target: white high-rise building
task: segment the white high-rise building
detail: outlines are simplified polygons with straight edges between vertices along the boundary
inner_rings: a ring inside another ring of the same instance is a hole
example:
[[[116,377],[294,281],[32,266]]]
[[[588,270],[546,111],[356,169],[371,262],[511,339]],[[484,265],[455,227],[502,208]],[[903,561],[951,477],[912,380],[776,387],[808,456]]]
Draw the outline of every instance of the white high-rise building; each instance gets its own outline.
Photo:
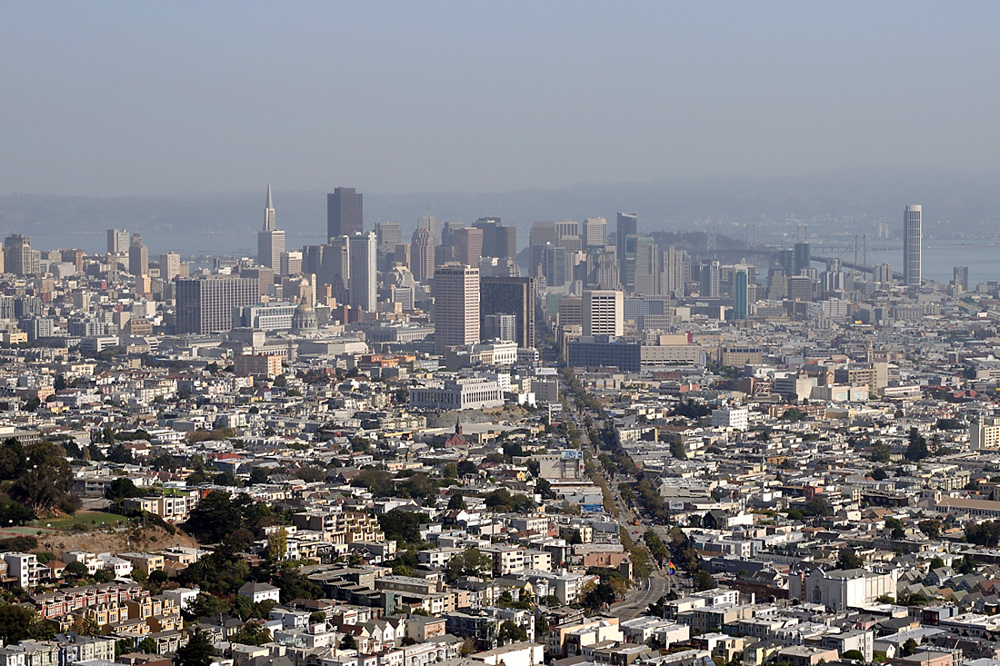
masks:
[[[585,218],[583,225],[583,243],[584,247],[602,247],[607,244],[608,226],[605,218],[598,217],[596,218]]]
[[[922,205],[909,205],[905,207],[904,218],[903,259],[903,269],[904,287],[920,287],[921,281],[922,209]]]
[[[585,290],[583,294],[582,315],[582,332],[584,336],[606,335],[619,338],[624,332],[624,303],[623,292],[611,290]]]
[[[354,235],[349,237],[349,259],[350,269],[349,288],[350,304],[369,312],[375,312],[377,308],[377,237],[374,231]]]
[[[479,268],[460,264],[447,264],[435,270],[433,286],[434,302],[435,348],[436,353],[443,353],[451,346],[472,344],[480,341],[480,279]]]

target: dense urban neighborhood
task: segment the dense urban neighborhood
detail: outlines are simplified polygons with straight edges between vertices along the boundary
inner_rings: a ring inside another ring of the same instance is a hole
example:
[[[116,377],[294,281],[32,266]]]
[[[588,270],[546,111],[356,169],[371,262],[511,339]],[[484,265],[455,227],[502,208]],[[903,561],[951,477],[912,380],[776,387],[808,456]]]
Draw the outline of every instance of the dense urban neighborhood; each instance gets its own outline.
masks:
[[[903,272],[811,255],[809,242],[765,251],[701,234],[640,234],[635,215],[620,214],[611,234],[605,219],[535,223],[527,250],[517,252],[516,229],[490,217],[469,226],[422,217],[409,244],[393,222],[364,233],[360,193],[341,187],[329,196],[329,244],[287,252],[268,188],[259,257],[198,260],[168,253],[152,261],[140,235],[110,229],[107,253],[33,249],[26,235],[6,238],[0,297],[0,665],[202,664],[324,666],[736,666],[888,663],[894,666],[1000,666],[1000,331],[1000,282],[969,286],[966,268],[945,286],[920,277],[920,206],[906,208]]]

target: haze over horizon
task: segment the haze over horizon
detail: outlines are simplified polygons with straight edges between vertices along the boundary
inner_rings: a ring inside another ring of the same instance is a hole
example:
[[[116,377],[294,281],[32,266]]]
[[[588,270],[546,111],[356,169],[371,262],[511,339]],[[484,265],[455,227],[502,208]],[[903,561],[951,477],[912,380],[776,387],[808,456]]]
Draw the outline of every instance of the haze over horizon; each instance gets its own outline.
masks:
[[[994,3],[870,3],[733,5],[717,3],[573,3],[432,3],[296,4],[293,8],[247,3],[129,5],[95,2],[83,4],[5,3],[0,12],[8,31],[0,45],[0,122],[8,129],[0,145],[0,194],[33,193],[119,197],[255,191],[269,181],[277,191],[329,190],[340,184],[381,193],[486,193],[726,175],[793,176],[896,165],[981,173],[1000,169],[1000,134],[994,131],[1000,98],[998,47],[992,33],[1000,12]]]

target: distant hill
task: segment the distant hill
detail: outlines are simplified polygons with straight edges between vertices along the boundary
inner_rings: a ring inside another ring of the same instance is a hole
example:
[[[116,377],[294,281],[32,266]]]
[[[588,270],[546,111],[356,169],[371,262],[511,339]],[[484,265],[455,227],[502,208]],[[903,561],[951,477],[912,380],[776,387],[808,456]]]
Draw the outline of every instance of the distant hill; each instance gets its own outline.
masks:
[[[519,229],[519,244],[527,243],[527,232],[533,221],[604,216],[612,231],[617,210],[638,212],[641,232],[680,232],[713,230],[736,239],[744,238],[746,225],[755,224],[758,242],[786,242],[802,223],[808,226],[810,238],[833,235],[874,234],[877,223],[887,224],[890,235],[898,236],[904,204],[923,203],[925,234],[930,237],[994,237],[1000,227],[1000,172],[967,172],[905,167],[884,167],[775,178],[723,176],[636,183],[581,185],[559,189],[485,193],[364,194],[366,224],[388,220],[399,222],[407,239],[419,216],[429,213],[442,219],[470,222],[481,216],[498,215]],[[255,252],[255,232],[261,227],[264,186],[254,192],[147,197],[96,197],[16,194],[0,197],[0,234],[27,233],[36,247],[82,247],[91,252],[105,248],[104,231],[113,227],[140,231],[155,253],[175,248],[184,252]],[[290,248],[324,241],[326,224],[326,197],[323,191],[274,191],[278,225],[287,231]]]

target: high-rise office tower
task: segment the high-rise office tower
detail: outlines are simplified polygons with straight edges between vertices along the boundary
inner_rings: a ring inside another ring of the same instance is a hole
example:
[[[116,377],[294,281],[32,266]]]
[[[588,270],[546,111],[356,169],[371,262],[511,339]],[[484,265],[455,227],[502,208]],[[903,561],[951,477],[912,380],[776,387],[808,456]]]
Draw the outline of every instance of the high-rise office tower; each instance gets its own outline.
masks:
[[[607,335],[605,336],[620,337],[624,332],[624,300],[622,291],[600,290],[584,290],[583,295],[582,314],[583,336]]]
[[[493,258],[516,258],[516,227],[509,227],[504,225],[501,218],[497,217],[479,218],[472,226],[482,230],[483,236],[482,256]]]
[[[415,280],[425,284],[434,274],[435,262],[435,246],[432,241],[431,232],[428,228],[419,228],[414,231],[411,241],[411,271]]]
[[[659,295],[660,281],[660,262],[661,258],[658,247],[650,236],[637,236],[635,248],[634,292],[646,295]]]
[[[285,251],[285,231],[277,229],[275,211],[273,203],[270,184],[268,184],[267,189],[265,210],[262,230],[258,232],[258,264],[279,271],[281,254]]]
[[[380,249],[384,246],[390,248],[401,243],[401,231],[398,223],[394,222],[377,222],[375,228],[378,245]]]
[[[607,222],[605,218],[598,217],[596,218],[585,218],[583,225],[583,243],[585,247],[604,247],[607,243]]]
[[[279,270],[281,275],[286,276],[298,275],[302,273],[303,256],[301,251],[286,251],[281,254],[280,261],[280,266]]]
[[[3,245],[5,270],[9,273],[21,276],[34,274],[38,270],[33,270],[33,257],[29,238],[20,234],[12,234],[5,239]]]
[[[515,341],[517,334],[517,316],[506,314],[488,314],[481,317],[481,336],[483,340],[488,340],[497,339],[507,341]]]
[[[127,252],[130,243],[130,239],[128,231],[124,229],[109,229],[107,232],[107,250],[109,254],[118,255]]]
[[[178,253],[169,252],[160,256],[160,271],[161,279],[165,281],[170,281],[180,276],[180,269],[181,259]]]
[[[796,274],[794,268],[795,266],[794,251],[790,249],[783,249],[779,251],[779,263],[783,272],[785,277],[790,277]]]
[[[205,278],[192,279],[181,278],[176,281],[176,333],[181,334],[206,334],[232,330],[234,310],[260,302],[260,288],[258,279],[227,276],[212,276]]]
[[[558,239],[555,228],[555,223],[550,221],[539,221],[532,224],[529,236],[529,247],[544,246],[547,243],[556,243]]]
[[[558,240],[567,237],[578,237],[580,234],[580,228],[578,222],[570,220],[562,220],[554,223],[555,232]]]
[[[791,276],[796,276],[801,275],[803,270],[808,270],[811,266],[811,255],[810,244],[807,242],[799,242],[794,244],[793,255],[793,272]]]
[[[428,215],[426,216],[421,216],[417,222],[417,229],[423,229],[429,231],[431,245],[438,246],[441,242],[441,229],[440,220],[436,217]]]
[[[377,238],[374,232],[365,233],[349,236],[349,252],[350,274],[349,284],[350,304],[369,312],[377,312],[377,273],[376,269],[377,253]]]
[[[129,258],[129,273],[137,277],[148,275],[148,247],[143,244],[141,234],[135,233],[131,236],[128,254]]]
[[[625,290],[630,291],[634,289],[635,239],[637,232],[637,215],[633,213],[620,213],[617,216],[616,241],[616,251],[619,264],[620,276],[620,282]]]
[[[739,320],[744,320],[748,318],[749,312],[749,275],[747,267],[743,266],[739,266],[734,269],[733,278],[733,299],[734,303],[733,314],[733,318]]]
[[[545,277],[546,287],[562,287],[566,284],[568,273],[567,253],[565,248],[551,243],[540,246],[531,246],[530,253],[531,277]]]
[[[969,271],[968,267],[953,267],[953,283],[958,286],[964,291],[968,291],[969,287]]]
[[[701,296],[707,298],[719,298],[721,294],[721,267],[719,261],[711,261],[710,263],[702,266],[701,275]]]
[[[522,347],[535,347],[535,320],[536,280],[530,277],[496,277],[480,276],[480,309],[483,315],[509,314],[516,316],[515,337],[509,338]],[[482,318],[481,326],[486,322]]]
[[[448,264],[435,270],[433,287],[434,301],[435,349],[436,353],[444,353],[449,346],[462,345],[480,342],[480,311],[479,270],[475,267],[457,264]]]
[[[903,284],[907,287],[920,287],[922,275],[921,271],[922,221],[922,205],[907,205],[904,214],[903,253]]]
[[[586,275],[585,286],[592,289],[603,290],[617,290],[621,288],[620,281],[620,273],[615,252],[607,246],[596,246],[589,249],[587,253],[586,264]]]
[[[678,250],[672,245],[662,252],[662,266],[660,294],[678,297],[683,296],[686,283],[690,281],[691,273],[690,258],[684,250]]]
[[[328,194],[328,238],[362,233],[364,229],[363,214],[363,195],[356,192],[355,188],[337,187],[333,193]]]
[[[478,266],[480,257],[483,256],[483,248],[484,234],[482,229],[477,228],[463,227],[452,232],[452,238],[454,249],[454,259],[463,265]]]

